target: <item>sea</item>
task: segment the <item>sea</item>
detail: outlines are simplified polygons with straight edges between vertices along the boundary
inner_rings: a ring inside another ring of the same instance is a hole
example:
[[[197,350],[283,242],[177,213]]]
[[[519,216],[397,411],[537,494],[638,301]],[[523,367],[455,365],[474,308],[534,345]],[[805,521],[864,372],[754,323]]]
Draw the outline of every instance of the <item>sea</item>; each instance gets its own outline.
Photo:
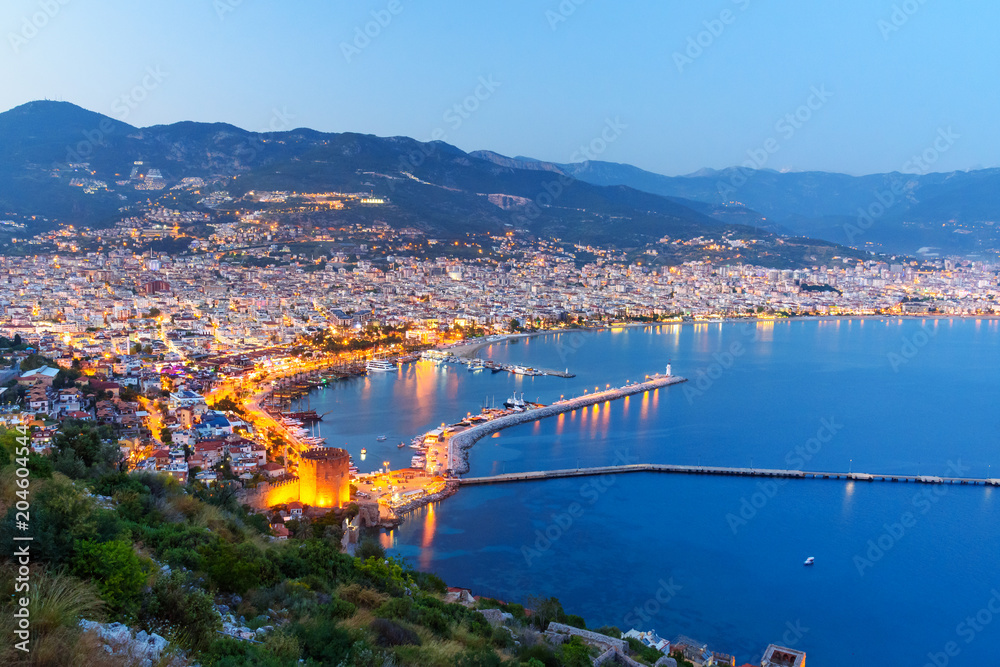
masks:
[[[758,661],[769,643],[806,651],[809,665],[1000,665],[1000,487],[636,473],[461,488],[453,497],[411,513],[401,526],[381,536],[391,553],[476,594],[522,603],[553,595],[590,625],[653,630],[668,640],[684,634],[742,663]],[[470,451],[470,476],[631,463],[662,463],[826,472],[1000,478],[1000,367],[1000,323],[996,319],[832,318],[670,324],[555,333],[489,345],[476,353],[486,359],[575,373],[575,378],[518,376],[421,361],[315,390],[308,406],[326,415],[316,429],[331,445],[346,448],[362,471],[408,466],[413,450],[397,444],[512,396],[547,403],[670,370],[688,382],[511,428],[477,443]]]

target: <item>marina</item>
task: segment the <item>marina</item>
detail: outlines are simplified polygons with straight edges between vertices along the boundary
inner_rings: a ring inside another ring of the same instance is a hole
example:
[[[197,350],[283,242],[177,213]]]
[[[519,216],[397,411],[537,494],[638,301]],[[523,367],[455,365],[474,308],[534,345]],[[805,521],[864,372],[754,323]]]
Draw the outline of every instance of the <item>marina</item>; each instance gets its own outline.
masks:
[[[444,350],[429,350],[422,353],[420,358],[441,365],[449,365],[466,366],[468,371],[472,372],[483,371],[489,371],[495,373],[508,372],[514,375],[530,377],[549,376],[568,378],[576,377],[575,373],[570,373],[568,368],[563,371],[528,366],[524,365],[505,363],[473,357],[460,356]]]

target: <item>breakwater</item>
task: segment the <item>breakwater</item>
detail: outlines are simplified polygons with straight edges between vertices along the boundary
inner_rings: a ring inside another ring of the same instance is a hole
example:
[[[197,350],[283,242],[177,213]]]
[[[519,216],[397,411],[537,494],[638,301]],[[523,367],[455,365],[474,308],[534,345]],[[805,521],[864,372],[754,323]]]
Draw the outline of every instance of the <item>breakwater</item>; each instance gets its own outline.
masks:
[[[474,426],[450,436],[448,443],[448,467],[456,474],[463,474],[469,471],[467,451],[480,439],[506,428],[590,406],[595,404],[619,399],[631,395],[654,390],[671,385],[685,382],[686,378],[670,375],[655,375],[644,381],[559,401],[551,405],[503,416]]]
[[[488,484],[575,477],[644,472],[705,475],[765,477],[800,479],[828,479],[849,481],[886,482],[925,484],[943,484],[1000,486],[1000,479],[991,478],[947,477],[913,475],[802,471],[798,470],[675,465],[665,464],[628,464],[597,467],[514,473],[472,478],[461,478],[460,485]]]

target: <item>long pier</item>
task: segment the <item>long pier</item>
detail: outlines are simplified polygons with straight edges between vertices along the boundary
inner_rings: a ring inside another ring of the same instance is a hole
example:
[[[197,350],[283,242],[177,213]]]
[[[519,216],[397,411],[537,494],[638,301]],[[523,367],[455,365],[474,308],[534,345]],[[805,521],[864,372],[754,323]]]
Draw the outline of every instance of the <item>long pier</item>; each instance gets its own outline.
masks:
[[[621,387],[613,388],[558,401],[550,405],[508,415],[476,425],[453,435],[448,438],[447,468],[458,474],[468,472],[467,450],[473,446],[479,439],[508,427],[549,417],[574,410],[640,393],[656,390],[660,388],[688,381],[678,376],[657,374],[646,378],[643,382],[631,383]]]
[[[459,485],[491,484],[564,478],[645,472],[699,475],[758,477],[801,479],[831,479],[853,481],[929,484],[943,484],[1000,486],[1000,479],[991,478],[939,477],[940,476],[828,472],[804,471],[797,470],[656,464],[627,464],[597,467],[501,474],[492,476],[465,478],[458,479]]]

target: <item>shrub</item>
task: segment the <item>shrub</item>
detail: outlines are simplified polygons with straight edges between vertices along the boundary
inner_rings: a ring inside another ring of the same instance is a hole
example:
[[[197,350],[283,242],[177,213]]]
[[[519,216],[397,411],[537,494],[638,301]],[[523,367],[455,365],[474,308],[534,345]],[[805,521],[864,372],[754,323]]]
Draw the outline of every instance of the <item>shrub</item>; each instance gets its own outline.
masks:
[[[312,659],[324,664],[337,665],[348,658],[352,646],[355,640],[348,632],[337,626],[336,622],[331,619],[312,619],[305,622],[296,624],[293,629],[302,648],[302,657],[306,659]]]
[[[413,601],[407,597],[392,598],[378,607],[375,611],[375,615],[382,618],[395,619],[408,619],[413,607]]]
[[[340,597],[357,606],[369,609],[373,609],[378,607],[387,601],[388,597],[370,588],[362,586],[358,584],[351,584],[341,588],[338,594]]]
[[[362,562],[366,561],[370,558],[376,558],[380,560],[384,560],[386,556],[385,549],[375,540],[366,538],[361,541],[358,546],[356,551],[356,555]]]
[[[435,634],[443,638],[450,638],[450,628],[448,618],[443,614],[441,610],[427,607],[418,607],[416,613],[415,621],[429,629]]]
[[[94,581],[97,585],[101,596],[112,611],[122,613],[130,611],[137,605],[139,596],[145,584],[149,570],[148,564],[141,559],[135,551],[131,543],[121,540],[99,543],[83,540],[76,544],[76,554],[71,564],[75,575]]]
[[[447,593],[447,584],[438,576],[432,573],[416,572],[413,576],[416,583],[422,590],[443,594]]]
[[[378,644],[383,647],[406,645],[421,645],[420,637],[414,631],[386,618],[375,618],[370,627],[375,634]]]
[[[356,605],[346,600],[339,598],[333,598],[330,603],[329,607],[331,614],[334,618],[349,618],[354,615],[357,609]]]
[[[152,587],[150,594],[144,597],[139,612],[138,617],[147,630],[171,634],[187,648],[197,650],[206,649],[214,640],[216,631],[221,629],[221,620],[215,610],[213,600],[202,590],[189,587],[180,575],[175,574],[168,577],[161,577]],[[171,632],[175,627],[177,632]]]

